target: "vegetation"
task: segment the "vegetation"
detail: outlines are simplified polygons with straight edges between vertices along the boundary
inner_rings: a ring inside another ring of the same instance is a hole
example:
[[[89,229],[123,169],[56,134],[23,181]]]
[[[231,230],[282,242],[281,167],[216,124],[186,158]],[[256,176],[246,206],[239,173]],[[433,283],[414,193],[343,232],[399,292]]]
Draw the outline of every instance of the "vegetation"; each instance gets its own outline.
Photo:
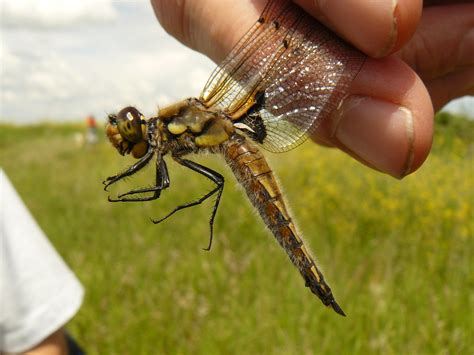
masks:
[[[472,269],[474,218],[472,203],[474,199],[473,159],[474,149],[474,121],[444,114],[439,119],[432,155],[419,171],[400,181],[369,170],[339,152],[307,143],[292,152],[268,156],[281,182],[301,231],[320,263],[339,303],[349,317],[344,318],[327,309],[304,286],[303,280],[252,210],[229,171],[218,157],[195,157],[200,161],[225,174],[227,183],[216,221],[214,245],[210,252],[201,251],[208,243],[208,221],[211,203],[183,211],[160,225],[153,225],[150,220],[164,215],[178,203],[197,198],[212,186],[205,179],[170,162],[171,186],[158,201],[146,203],[109,203],[100,182],[132,162],[119,156],[103,138],[96,146],[83,146],[77,135],[86,128],[68,125],[0,126],[0,162],[46,233],[84,285],[86,296],[81,310],[67,327],[90,354],[263,354],[470,354],[474,353],[472,316],[474,276]],[[113,193],[152,182],[154,172],[152,168],[118,187]]]

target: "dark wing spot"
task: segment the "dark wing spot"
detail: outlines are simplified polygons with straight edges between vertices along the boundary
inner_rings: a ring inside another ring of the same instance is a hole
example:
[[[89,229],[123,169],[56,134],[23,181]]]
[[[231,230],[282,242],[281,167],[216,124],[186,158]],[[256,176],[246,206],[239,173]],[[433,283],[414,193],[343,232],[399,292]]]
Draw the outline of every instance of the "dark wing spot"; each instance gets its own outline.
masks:
[[[259,112],[265,103],[265,98],[264,91],[260,91],[255,96],[255,102],[252,106],[242,118],[240,121],[241,122],[250,127],[253,131],[246,131],[247,135],[258,143],[262,144],[267,135],[266,129],[262,118]]]
[[[250,132],[246,132],[252,139],[261,144],[263,144],[263,142],[267,134],[266,129],[264,125],[262,117],[257,113],[255,113],[251,116],[246,116],[246,118],[244,118],[243,123],[244,123],[250,127],[251,127],[254,132],[248,131]]]

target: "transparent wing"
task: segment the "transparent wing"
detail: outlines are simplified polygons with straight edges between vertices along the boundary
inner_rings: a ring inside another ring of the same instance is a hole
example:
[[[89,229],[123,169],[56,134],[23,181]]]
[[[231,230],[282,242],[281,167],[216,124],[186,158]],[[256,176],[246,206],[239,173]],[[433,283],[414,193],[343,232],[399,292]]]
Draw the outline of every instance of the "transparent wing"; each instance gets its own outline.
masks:
[[[256,123],[261,136],[257,141],[265,148],[271,151],[280,152],[291,149],[304,141],[308,134],[313,133],[320,121],[331,114],[345,96],[352,81],[359,71],[365,59],[363,54],[340,39],[290,1],[275,1],[271,0],[267,5],[258,21],[240,41],[223,62],[212,74],[201,95],[201,99],[208,107],[222,110],[235,120],[241,120],[252,129]]]
[[[228,112],[233,112],[239,105],[243,106],[251,96],[252,90],[257,87],[283,49],[282,42],[289,26],[281,27],[278,20],[286,17],[291,10],[290,0],[283,1],[269,1],[258,20],[242,38],[224,60],[212,73],[201,94],[200,99],[209,107],[224,109]]]
[[[262,144],[268,150],[277,152],[291,149],[304,141],[308,135],[315,131],[319,122],[333,112],[347,93],[353,79],[359,71],[365,59],[365,55],[348,45],[311,18],[303,14],[304,18],[299,21],[289,46],[272,69],[267,72],[263,81],[257,91],[264,92],[264,98],[260,109],[255,108],[264,123],[266,134]]]

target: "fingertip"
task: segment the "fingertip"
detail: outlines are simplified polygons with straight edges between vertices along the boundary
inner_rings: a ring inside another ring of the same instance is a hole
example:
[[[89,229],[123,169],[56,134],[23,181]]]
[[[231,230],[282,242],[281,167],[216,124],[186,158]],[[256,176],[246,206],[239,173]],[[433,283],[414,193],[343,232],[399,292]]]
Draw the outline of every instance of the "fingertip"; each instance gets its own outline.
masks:
[[[417,28],[419,22],[421,18],[423,3],[422,1],[404,0],[398,0],[398,2],[394,9],[394,18],[396,25],[396,37],[392,48],[385,54],[390,54],[395,52],[398,50],[411,39]]]
[[[412,89],[407,96],[407,104],[412,107],[413,116],[412,157],[402,177],[410,174],[418,170],[428,157],[432,146],[434,127],[434,111],[430,96],[422,81],[418,77]]]
[[[399,59],[393,57],[377,60],[369,59],[354,81],[349,94],[342,103],[331,119],[323,121],[318,130],[316,141],[337,147],[371,168],[383,172],[400,179],[418,169],[428,156],[431,146],[433,131],[433,109],[430,97],[423,83],[413,71]]]
[[[317,0],[294,0],[303,8],[320,21],[367,54],[372,57],[384,57],[394,52],[409,40],[415,31],[421,15],[422,1],[418,0],[393,0],[371,1],[349,0],[344,2]]]
[[[415,132],[414,123],[415,119],[413,113],[409,108],[380,99],[372,97],[350,96],[343,103],[340,110],[341,114],[339,119],[334,121],[334,137],[339,147],[367,165],[375,169],[397,178],[401,178],[406,175],[413,165],[416,142],[414,138]]]

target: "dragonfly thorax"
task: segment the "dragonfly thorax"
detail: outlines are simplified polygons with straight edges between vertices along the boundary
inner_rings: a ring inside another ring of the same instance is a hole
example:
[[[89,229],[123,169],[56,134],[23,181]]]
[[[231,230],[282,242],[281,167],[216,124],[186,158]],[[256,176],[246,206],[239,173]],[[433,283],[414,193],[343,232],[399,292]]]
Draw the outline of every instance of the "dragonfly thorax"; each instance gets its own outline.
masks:
[[[229,139],[232,134],[235,130],[232,121],[221,111],[207,109],[198,99],[190,98],[167,107],[160,110],[158,119],[163,122],[166,128],[167,140],[171,140],[192,142],[196,149],[216,146]]]

